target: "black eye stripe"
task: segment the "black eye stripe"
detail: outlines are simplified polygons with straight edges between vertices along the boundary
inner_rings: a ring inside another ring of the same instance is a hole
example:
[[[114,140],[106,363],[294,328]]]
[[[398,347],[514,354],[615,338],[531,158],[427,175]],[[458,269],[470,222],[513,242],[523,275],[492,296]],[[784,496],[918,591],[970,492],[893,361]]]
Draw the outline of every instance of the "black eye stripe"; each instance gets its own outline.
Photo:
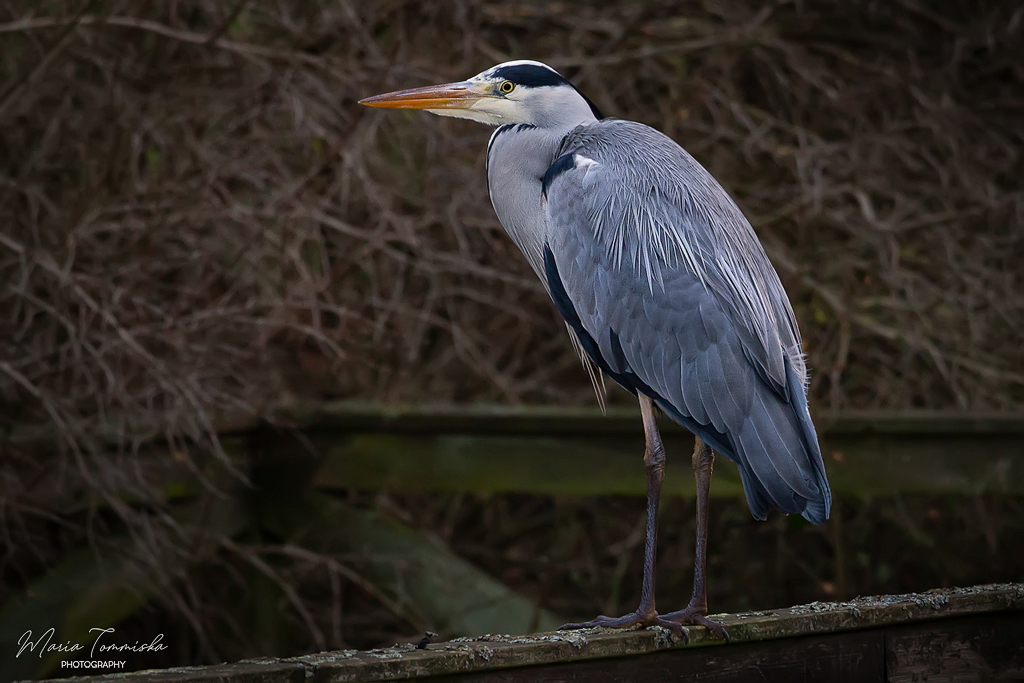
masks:
[[[516,84],[528,87],[556,86],[569,83],[561,75],[549,69],[535,65],[523,64],[498,68],[493,73],[494,77],[510,81]]]
[[[600,119],[605,118],[601,112],[591,100],[584,95],[569,81],[556,72],[544,67],[528,64],[520,64],[516,65],[496,67],[490,73],[488,77],[509,81],[515,86],[520,86],[529,88],[551,86],[567,86],[576,90],[589,106],[595,118]],[[505,93],[499,84],[499,92]]]

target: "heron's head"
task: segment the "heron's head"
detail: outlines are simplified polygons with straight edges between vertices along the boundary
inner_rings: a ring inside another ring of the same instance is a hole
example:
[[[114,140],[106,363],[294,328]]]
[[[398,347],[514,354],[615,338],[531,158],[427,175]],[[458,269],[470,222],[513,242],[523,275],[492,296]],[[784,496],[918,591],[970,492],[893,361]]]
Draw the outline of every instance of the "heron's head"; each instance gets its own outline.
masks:
[[[594,105],[567,80],[551,67],[536,61],[518,60],[503,63],[486,70],[468,80],[393,92],[362,99],[359,104],[376,107],[412,109],[422,109],[438,115],[465,118],[492,125],[529,124],[540,127],[566,129],[601,118],[601,114]]]

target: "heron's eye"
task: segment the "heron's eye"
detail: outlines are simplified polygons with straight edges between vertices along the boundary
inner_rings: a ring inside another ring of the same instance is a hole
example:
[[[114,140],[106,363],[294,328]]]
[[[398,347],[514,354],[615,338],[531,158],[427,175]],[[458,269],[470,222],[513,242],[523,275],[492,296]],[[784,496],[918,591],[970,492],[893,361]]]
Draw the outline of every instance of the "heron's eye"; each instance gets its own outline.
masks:
[[[501,83],[499,87],[500,92],[504,94],[508,94],[512,92],[515,88],[515,84],[510,81],[505,80]]]

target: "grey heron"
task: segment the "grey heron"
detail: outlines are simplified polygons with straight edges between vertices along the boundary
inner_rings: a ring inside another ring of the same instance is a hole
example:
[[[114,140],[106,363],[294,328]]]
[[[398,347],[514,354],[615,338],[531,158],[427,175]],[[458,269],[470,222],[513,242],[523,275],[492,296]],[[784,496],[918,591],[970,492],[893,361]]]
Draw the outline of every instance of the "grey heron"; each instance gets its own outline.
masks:
[[[562,628],[664,626],[687,638],[683,624],[700,624],[726,639],[726,629],[708,618],[705,579],[709,489],[715,451],[737,464],[751,515],[762,521],[772,508],[820,523],[829,517],[831,494],[807,399],[807,374],[796,317],[781,283],[748,221],[728,194],[698,162],[670,138],[645,124],[602,117],[596,106],[553,68],[536,61],[520,60],[499,64],[465,81],[387,93],[360,100],[367,106],[425,110],[438,115],[466,118],[497,127],[487,146],[486,171],[490,198],[500,222],[545,285],[585,365],[608,376],[638,397],[646,442],[644,461],[648,481],[645,554],[641,600],[638,610],[621,617],[601,617]],[[666,456],[655,419],[655,406],[696,435],[692,461],[696,482],[696,548],[692,599],[684,609],[659,616],[654,600],[657,512]]]

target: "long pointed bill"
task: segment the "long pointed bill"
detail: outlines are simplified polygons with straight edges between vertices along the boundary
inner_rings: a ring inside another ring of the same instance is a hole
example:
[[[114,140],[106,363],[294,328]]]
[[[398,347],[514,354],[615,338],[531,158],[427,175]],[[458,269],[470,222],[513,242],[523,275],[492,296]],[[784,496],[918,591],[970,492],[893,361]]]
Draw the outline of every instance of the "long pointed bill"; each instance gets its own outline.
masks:
[[[477,85],[467,81],[397,91],[366,98],[359,101],[362,105],[383,108],[418,109],[429,110],[458,109],[467,109],[486,95],[476,90]]]

